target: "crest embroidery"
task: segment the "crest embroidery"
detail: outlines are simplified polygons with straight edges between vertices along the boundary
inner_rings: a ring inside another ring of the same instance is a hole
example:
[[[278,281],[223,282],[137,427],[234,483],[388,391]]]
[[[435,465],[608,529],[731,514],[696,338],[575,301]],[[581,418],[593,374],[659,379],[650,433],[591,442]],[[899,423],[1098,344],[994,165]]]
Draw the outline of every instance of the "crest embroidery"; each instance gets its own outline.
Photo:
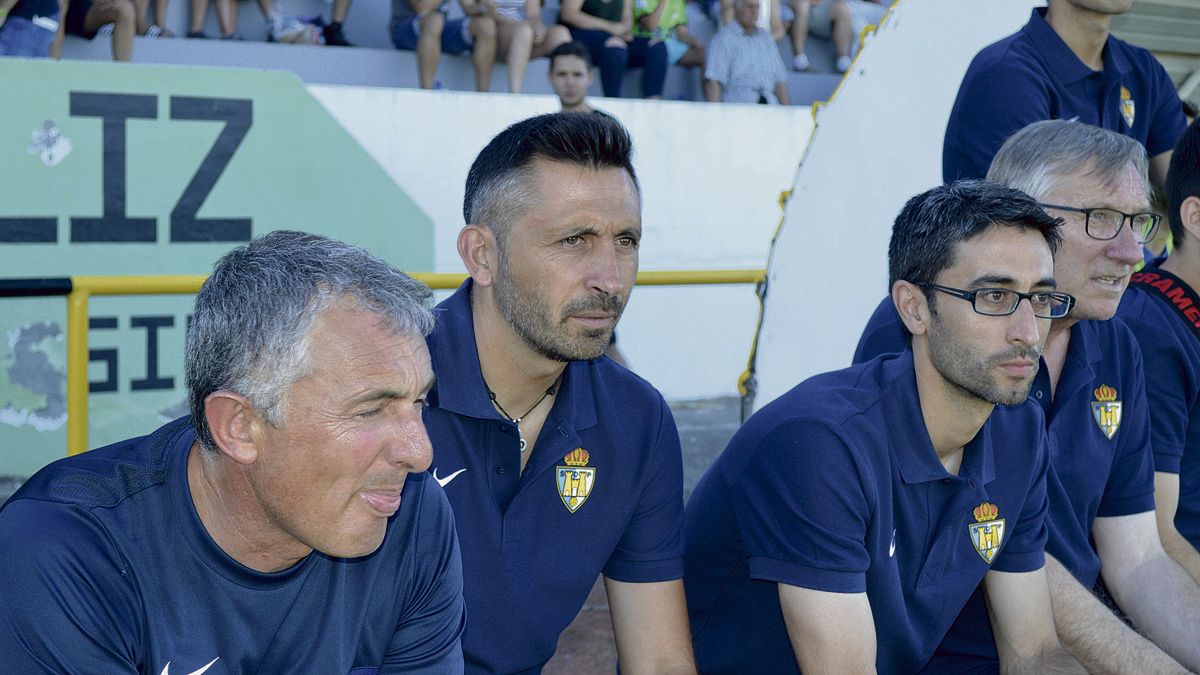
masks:
[[[1093,392],[1096,400],[1091,403],[1093,416],[1097,424],[1106,437],[1111,440],[1117,432],[1121,423],[1122,411],[1122,402],[1117,399],[1118,393],[1114,388],[1103,384]]]
[[[1125,123],[1128,127],[1132,127],[1134,123],[1136,111],[1134,102],[1128,89],[1122,86],[1120,92],[1120,112]]]
[[[586,466],[589,460],[589,453],[582,448],[576,448],[564,457],[565,466],[557,466],[555,471],[557,488],[561,499],[568,510],[572,513],[576,512],[585,502],[594,488],[596,476],[596,468]]]
[[[983,502],[973,510],[973,514],[977,522],[968,525],[970,539],[975,549],[986,563],[990,565],[993,561],[1001,548],[1005,529],[1005,519],[998,517],[998,506],[989,502]]]

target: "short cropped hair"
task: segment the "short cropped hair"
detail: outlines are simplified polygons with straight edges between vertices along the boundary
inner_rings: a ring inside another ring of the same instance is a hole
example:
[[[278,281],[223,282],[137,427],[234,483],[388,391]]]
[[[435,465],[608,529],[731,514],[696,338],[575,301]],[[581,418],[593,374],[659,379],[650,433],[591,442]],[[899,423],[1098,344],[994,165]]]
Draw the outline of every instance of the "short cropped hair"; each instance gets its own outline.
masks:
[[[1061,239],[1059,229],[1062,220],[1049,216],[1028,194],[990,181],[978,180],[961,180],[954,183],[934,188],[914,197],[907,202],[896,219],[889,245],[889,286],[900,280],[912,282],[932,282],[942,270],[954,265],[956,246],[995,226],[1036,229],[1043,235],[1052,253],[1056,251]]]
[[[573,40],[559,45],[549,54],[549,65],[550,71],[553,71],[555,58],[562,56],[574,56],[582,59],[589,70],[592,66],[591,53],[587,46],[581,42]]]
[[[275,231],[258,238],[223,255],[198,293],[186,341],[185,370],[192,421],[200,445],[211,450],[217,447],[205,416],[205,399],[216,391],[232,391],[245,395],[269,423],[276,424],[282,419],[281,405],[290,386],[307,373],[309,336],[316,317],[335,301],[350,297],[361,307],[381,317],[395,334],[429,335],[435,322],[428,306],[431,296],[429,287],[361,248],[322,236],[294,231]]]
[[[466,224],[483,224],[491,229],[502,252],[510,225],[522,214],[533,196],[532,163],[537,159],[568,163],[595,169],[617,168],[626,170],[640,195],[637,178],[632,163],[632,141],[627,131],[615,118],[605,115],[560,112],[541,115],[515,123],[493,138],[473,162],[466,179],[463,213]]]
[[[1116,187],[1128,165],[1132,165],[1139,175],[1147,198],[1152,194],[1148,176],[1148,160],[1144,147],[1132,138],[1082,122],[1062,120],[1048,120],[1033,123],[1014,133],[1002,146],[993,159],[987,174],[988,179],[1022,191],[1038,200],[1042,199],[1062,177],[1069,175],[1095,179],[1107,187]]]
[[[1165,193],[1167,204],[1167,216],[1175,249],[1181,248],[1186,234],[1180,214],[1180,209],[1184,201],[1190,197],[1200,198],[1200,118],[1191,123],[1178,140],[1173,152],[1165,184]]]

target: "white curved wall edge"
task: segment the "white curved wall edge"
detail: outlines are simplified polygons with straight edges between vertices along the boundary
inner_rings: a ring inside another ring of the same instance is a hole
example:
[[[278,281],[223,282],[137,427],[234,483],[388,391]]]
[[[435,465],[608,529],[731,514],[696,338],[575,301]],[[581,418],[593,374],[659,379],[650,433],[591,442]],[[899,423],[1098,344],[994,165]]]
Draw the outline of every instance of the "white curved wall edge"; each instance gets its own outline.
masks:
[[[640,260],[642,270],[764,268],[771,239],[780,219],[778,195],[790,186],[813,124],[808,107],[733,106],[597,98],[592,103],[617,117],[628,127],[635,143],[635,166],[643,189],[643,239]],[[310,91],[435,223],[435,272],[464,272],[454,244],[463,224],[462,205],[465,176],[478,151],[504,127],[527,116],[557,110],[557,99],[545,95],[484,96],[473,93],[311,85]],[[748,355],[759,310],[752,286],[638,287],[618,328],[620,345],[635,370],[673,400],[733,395]]]
[[[1019,29],[1027,20],[1032,7],[1046,4],[1033,0],[897,0],[874,35],[870,36],[830,103],[817,109],[817,124],[797,174],[797,179],[772,256],[762,327],[758,337],[756,410],[811,375],[848,366],[861,331],[873,310],[887,292],[887,246],[893,219],[908,198],[941,183],[941,155],[945,125],[964,72],[979,49]]]

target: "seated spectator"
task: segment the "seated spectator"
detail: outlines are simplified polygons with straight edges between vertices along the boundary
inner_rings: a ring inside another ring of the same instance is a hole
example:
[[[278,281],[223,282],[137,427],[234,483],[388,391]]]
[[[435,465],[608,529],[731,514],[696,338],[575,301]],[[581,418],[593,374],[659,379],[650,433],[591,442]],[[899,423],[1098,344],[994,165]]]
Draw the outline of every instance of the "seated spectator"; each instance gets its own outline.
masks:
[[[420,88],[433,89],[437,65],[442,53],[457,54],[470,51],[475,71],[477,91],[488,92],[496,51],[496,21],[488,11],[493,0],[459,0],[465,14],[464,18],[447,20],[450,0],[392,0],[391,37],[397,49],[417,51]]]
[[[132,57],[133,39],[136,28],[136,9],[132,0],[62,0],[66,6],[65,32],[90,40],[100,33],[111,35],[113,61],[130,61]]]
[[[485,6],[491,6],[490,13],[496,23],[497,52],[504,57],[508,68],[509,93],[518,93],[522,90],[524,76],[530,59],[548,55],[558,46],[570,41],[570,34],[566,26],[556,25],[547,28],[540,17],[540,0],[495,0],[494,4],[489,0],[484,0]]]
[[[237,30],[238,22],[237,0],[216,0],[215,8],[221,39],[232,40],[242,40],[243,38]],[[210,37],[202,30],[208,8],[209,0],[191,0],[191,12],[189,28],[187,37],[204,39]],[[277,23],[274,19],[276,15],[272,0],[257,0],[264,19],[264,31],[268,40],[274,41],[277,36],[274,29]]]
[[[887,12],[888,5],[874,0],[791,0],[795,18],[790,27],[791,40],[794,54],[793,69],[799,71],[807,70],[810,65],[805,49],[808,32],[832,40],[837,53],[836,68],[839,73],[844,73],[850,68],[853,54],[857,51],[861,32],[867,25],[878,24]]]
[[[633,23],[632,0],[562,0],[561,21],[570,28],[573,39],[583,43],[589,48],[593,62],[600,64],[602,88],[605,96],[620,97],[622,81],[626,68],[645,66],[642,81],[643,95],[647,98],[661,98],[667,67],[667,47],[662,41],[651,45],[650,40],[636,42],[632,31]]]
[[[756,24],[761,0],[735,0],[735,21],[723,27],[714,37],[709,46],[705,74],[705,94],[708,101],[771,104],[788,104],[787,73],[775,42],[767,32]]]
[[[650,46],[660,41],[666,44],[668,64],[688,67],[705,65],[706,56],[705,45],[688,31],[685,0],[635,0],[633,29],[634,43],[645,40]]]
[[[774,41],[778,41],[782,39],[787,31],[785,25],[790,25],[793,18],[790,14],[791,10],[790,6],[781,4],[780,0],[769,0],[769,2],[760,3],[759,13],[756,22],[758,26],[769,33]],[[735,7],[734,0],[719,0],[718,4],[720,12],[718,24],[722,27],[734,21]]]
[[[136,30],[138,35],[155,38],[160,37],[175,37],[174,33],[167,29],[163,28],[161,24],[165,23],[167,16],[168,0],[153,0],[153,6],[155,23],[150,23],[148,19],[148,12],[151,4],[149,0],[134,0],[136,12]]]
[[[331,46],[343,46],[350,47],[355,46],[346,39],[343,28],[343,24],[348,13],[351,0],[333,0],[333,4],[330,19],[330,23],[323,27],[323,35],[325,44]]]
[[[58,58],[61,47],[60,13],[58,0],[0,0],[0,56],[10,56],[44,58],[52,56]]]
[[[572,41],[556,47],[549,55],[548,79],[560,102],[562,112],[576,112],[591,113],[596,111],[587,101],[588,90],[593,83],[592,64],[587,46],[577,41]]]

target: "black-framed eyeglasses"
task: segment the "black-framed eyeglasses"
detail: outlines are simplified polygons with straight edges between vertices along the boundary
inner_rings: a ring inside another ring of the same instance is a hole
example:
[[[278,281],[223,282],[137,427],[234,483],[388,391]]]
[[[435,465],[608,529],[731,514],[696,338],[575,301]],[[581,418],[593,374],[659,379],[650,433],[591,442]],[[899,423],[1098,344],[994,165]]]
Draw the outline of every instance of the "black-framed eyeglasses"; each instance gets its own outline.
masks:
[[[1039,318],[1058,319],[1068,315],[1075,302],[1075,298],[1068,294],[1055,291],[1036,291],[1025,293],[1003,288],[982,288],[971,291],[944,286],[930,282],[912,282],[921,287],[932,289],[971,302],[975,313],[990,316],[1008,316],[1015,312],[1021,300],[1028,300],[1035,316]]]
[[[1085,231],[1090,237],[1100,240],[1111,240],[1119,235],[1124,224],[1128,221],[1139,244],[1144,244],[1152,239],[1162,218],[1157,214],[1150,212],[1130,214],[1111,208],[1080,208],[1044,203],[1039,203],[1040,207],[1082,213],[1085,217]]]

